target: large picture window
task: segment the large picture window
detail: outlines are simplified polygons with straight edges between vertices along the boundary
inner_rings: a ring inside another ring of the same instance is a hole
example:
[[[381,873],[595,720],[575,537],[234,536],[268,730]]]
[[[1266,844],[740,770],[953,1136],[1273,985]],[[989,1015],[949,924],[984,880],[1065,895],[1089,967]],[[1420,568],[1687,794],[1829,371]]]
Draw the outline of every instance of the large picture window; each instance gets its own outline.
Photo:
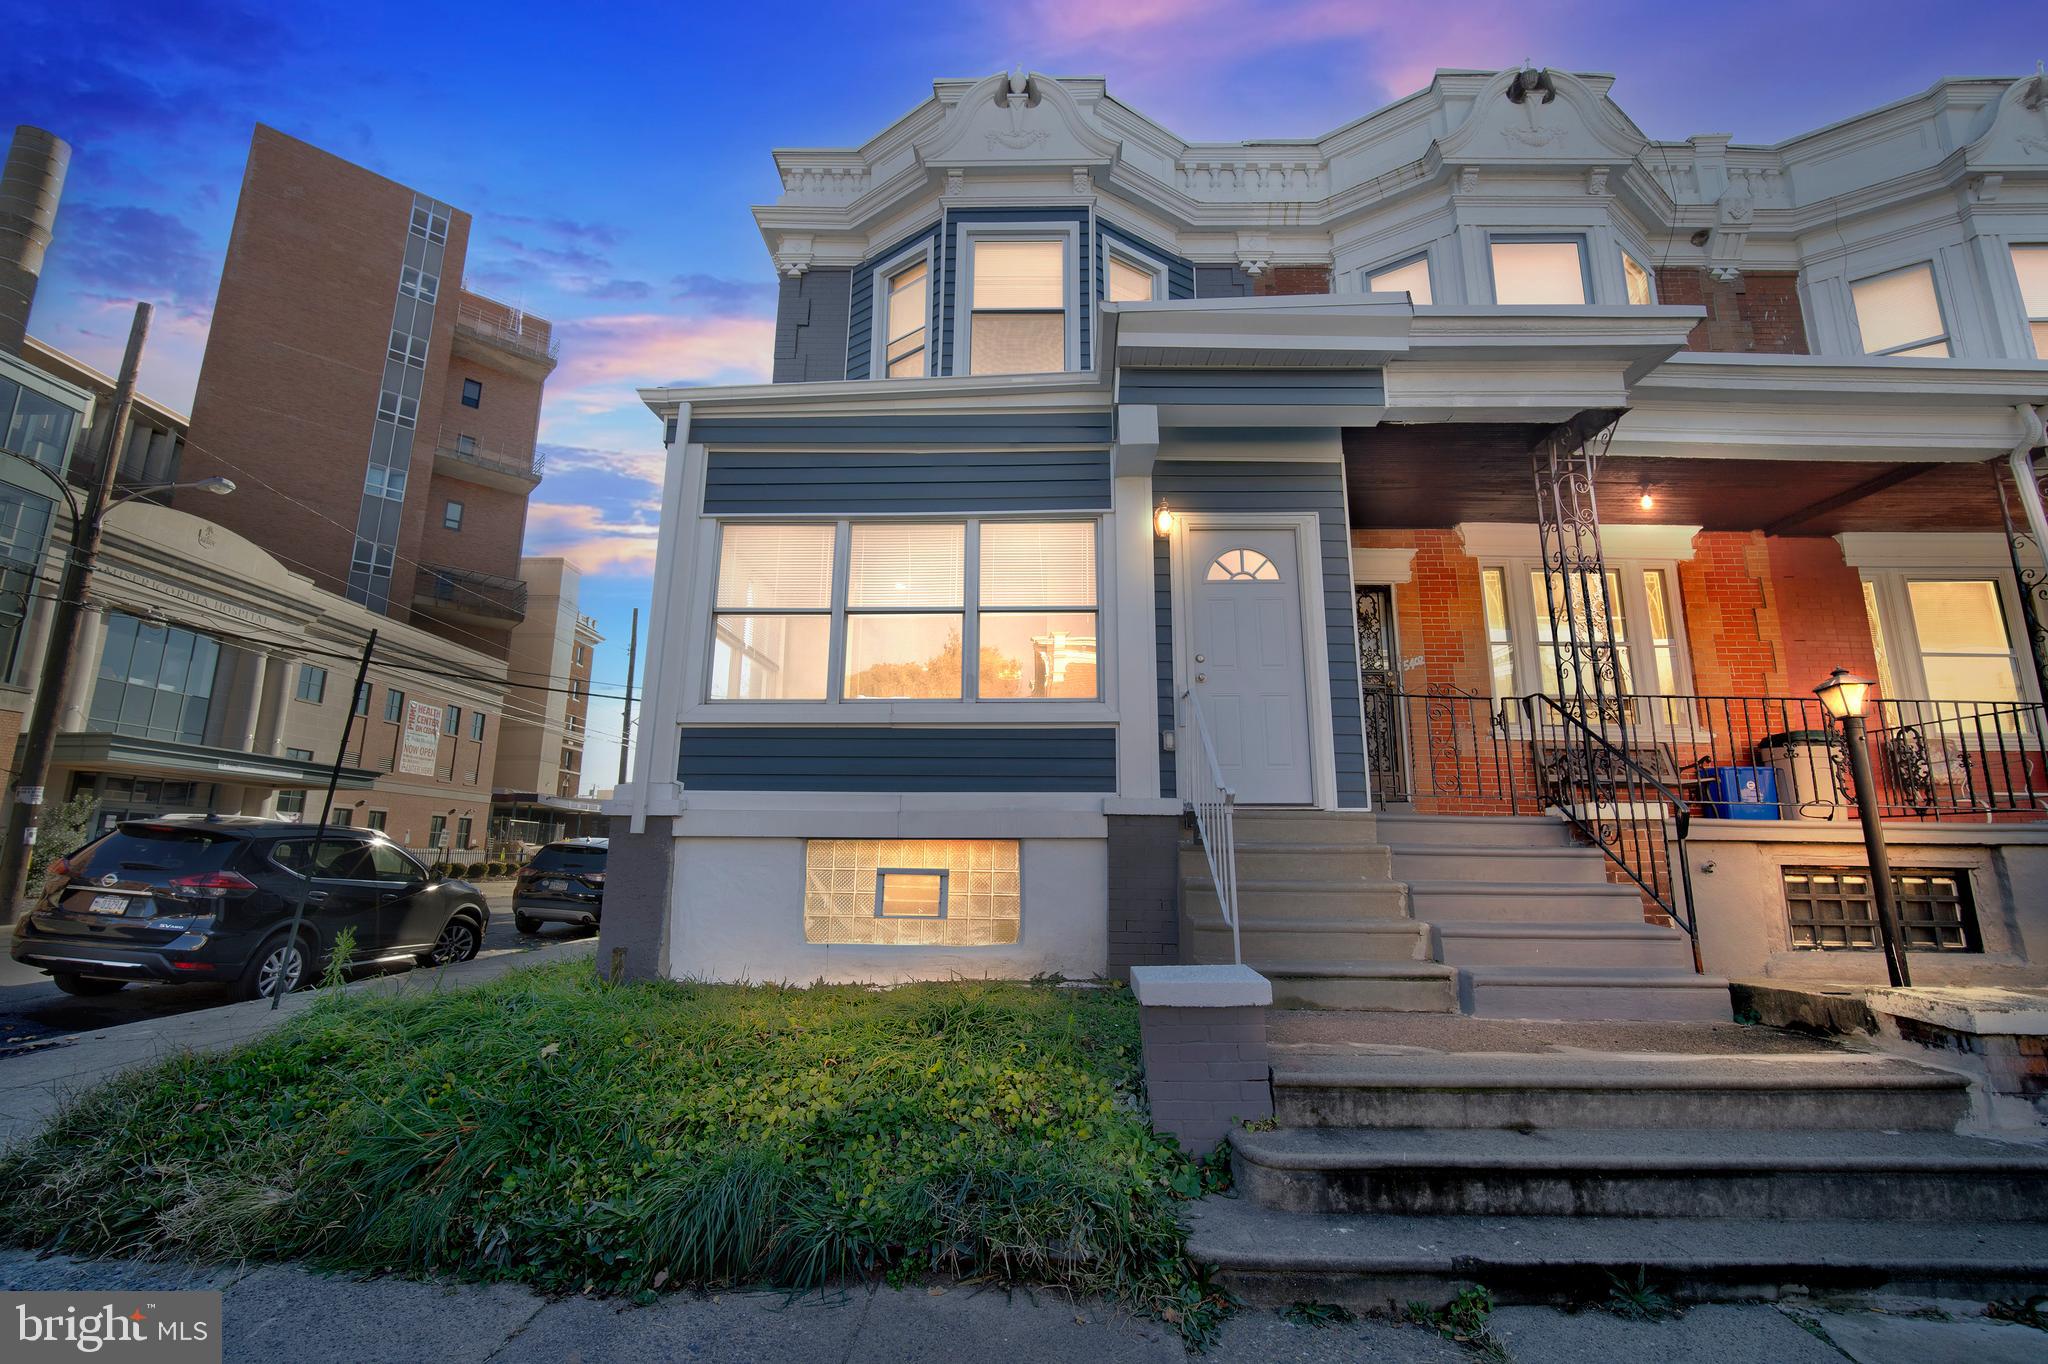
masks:
[[[1584,238],[1576,236],[1552,237],[1494,237],[1489,244],[1495,303],[1503,305],[1581,305],[1591,302]]]
[[[989,520],[944,521],[870,520],[833,523],[728,523],[721,527],[709,699],[719,701],[1090,701],[1099,699],[1097,522],[1090,520]]]
[[[90,709],[90,723],[93,730],[197,744],[204,741],[220,646],[214,639],[174,626],[153,625],[117,611],[109,613]]]

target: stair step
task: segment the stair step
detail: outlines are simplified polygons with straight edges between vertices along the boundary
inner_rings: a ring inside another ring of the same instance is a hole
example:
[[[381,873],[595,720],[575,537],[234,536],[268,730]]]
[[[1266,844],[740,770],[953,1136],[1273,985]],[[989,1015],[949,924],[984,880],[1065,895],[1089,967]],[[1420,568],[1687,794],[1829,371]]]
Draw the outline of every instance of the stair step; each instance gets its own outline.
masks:
[[[1481,1283],[1501,1302],[1573,1304],[1607,1300],[1615,1275],[1633,1279],[1638,1272],[1682,1302],[1772,1299],[1788,1293],[1886,1289],[1907,1295],[1982,1299],[2020,1296],[2048,1285],[2048,1239],[2027,1223],[1679,1218],[1531,1217],[1508,1219],[1460,1217],[1306,1215],[1264,1209],[1242,1198],[1207,1197],[1188,1212],[1190,1258],[1219,1268],[1222,1285],[1253,1306],[1280,1307],[1303,1301],[1331,1302],[1362,1312],[1412,1301],[1440,1302]]]
[[[1379,833],[1388,843],[1460,846],[1556,848],[1577,846],[1569,826],[1561,819],[1551,815],[1469,816],[1422,814],[1388,808],[1379,812]]]
[[[1415,917],[1433,922],[1483,920],[1526,922],[1566,922],[1611,921],[1617,923],[1644,923],[1641,897],[1633,887],[1603,883],[1568,887],[1556,887],[1519,882],[1496,883],[1472,881],[1415,879],[1406,882]]]
[[[1317,879],[1335,882],[1386,881],[1392,876],[1392,856],[1384,845],[1369,843],[1254,842],[1239,838],[1235,848],[1239,878]],[[1181,849],[1181,873],[1188,876],[1207,875],[1206,851],[1197,846]]]
[[[1459,966],[1461,1000],[1466,1011],[1478,1017],[1577,1020],[1682,1020],[1726,1023],[1732,1016],[1726,977],[1696,975],[1689,969],[1660,972],[1646,969],[1549,966]]]
[[[1454,1013],[1458,1010],[1456,969],[1428,961],[1365,963],[1247,957],[1247,962],[1271,981],[1276,1009],[1298,1009]]]
[[[1402,879],[1427,881],[1530,882],[1543,887],[1586,884],[1606,884],[1605,855],[1595,849],[1583,847],[1456,846],[1390,842],[1391,870]],[[1475,837],[1484,837],[1484,830],[1474,830]]]
[[[1323,919],[1260,918],[1248,912],[1240,924],[1238,937],[1244,956],[1288,960],[1322,960],[1376,962],[1432,961],[1429,927],[1406,919],[1362,920],[1346,924]],[[1190,921],[1197,961],[1230,961],[1231,928],[1218,917],[1206,917]]]
[[[2048,1151],[1945,1133],[1648,1129],[1545,1130],[1285,1128],[1231,1133],[1236,1186],[1242,1196],[1265,1207],[1294,1212],[1501,1217],[1527,1216],[1821,1218],[2010,1222],[2048,1220]]]
[[[1299,1055],[1276,1051],[1272,1081],[1276,1118],[1290,1127],[1493,1129],[1673,1128],[1951,1131],[1969,1110],[1969,1086],[1966,1077],[1896,1059],[1865,1054],[1609,1054],[1503,1053],[1348,1055]]]
[[[1369,881],[1346,885],[1312,880],[1240,879],[1237,886],[1245,923],[1257,916],[1272,918],[1329,918],[1342,923],[1363,919],[1408,919],[1406,888],[1395,882]],[[1219,917],[1213,880],[1206,875],[1182,877],[1183,901],[1191,913],[1202,912]]]
[[[1653,969],[1688,972],[1692,969],[1691,943],[1683,932],[1675,928],[1643,923],[1516,923],[1497,921],[1438,921],[1430,924],[1437,937],[1438,959],[1452,965],[1565,966]]]
[[[1375,814],[1358,811],[1273,810],[1239,808],[1234,817],[1235,834],[1240,842],[1298,842],[1332,844],[1379,844],[1378,823]]]

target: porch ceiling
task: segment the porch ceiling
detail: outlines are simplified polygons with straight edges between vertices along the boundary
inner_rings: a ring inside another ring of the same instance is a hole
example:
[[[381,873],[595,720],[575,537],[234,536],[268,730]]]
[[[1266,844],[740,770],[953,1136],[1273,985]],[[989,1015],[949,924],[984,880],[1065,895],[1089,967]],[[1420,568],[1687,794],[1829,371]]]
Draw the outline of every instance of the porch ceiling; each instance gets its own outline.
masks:
[[[1608,456],[1598,468],[1594,485],[1603,522],[1613,524],[1686,524],[1713,530],[1767,530],[1775,534],[1827,535],[1855,531],[1985,531],[2003,527],[1991,471],[1979,464],[1804,460],[1637,458]],[[1530,452],[1547,424],[1446,423],[1348,428],[1343,434],[1351,522],[1357,529],[1448,528],[1464,522],[1527,522],[1536,516]],[[1648,511],[1638,505],[1645,489],[1655,502]]]

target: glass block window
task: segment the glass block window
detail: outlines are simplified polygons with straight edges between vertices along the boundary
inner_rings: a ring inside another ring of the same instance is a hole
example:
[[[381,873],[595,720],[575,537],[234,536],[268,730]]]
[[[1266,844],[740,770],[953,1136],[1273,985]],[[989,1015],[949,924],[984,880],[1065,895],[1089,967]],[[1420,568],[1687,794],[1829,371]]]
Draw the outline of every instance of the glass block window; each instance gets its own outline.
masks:
[[[1020,844],[1013,840],[848,840],[807,841],[804,926],[805,942],[852,945],[970,947],[1017,943],[1021,909]]]
[[[1785,867],[1782,872],[1792,946],[1796,949],[1835,950],[1877,950],[1880,945],[1875,902],[1868,871],[1853,868]],[[1981,940],[1967,871],[1951,869],[1893,868],[1893,881],[1901,931],[1908,951],[1982,951]]]

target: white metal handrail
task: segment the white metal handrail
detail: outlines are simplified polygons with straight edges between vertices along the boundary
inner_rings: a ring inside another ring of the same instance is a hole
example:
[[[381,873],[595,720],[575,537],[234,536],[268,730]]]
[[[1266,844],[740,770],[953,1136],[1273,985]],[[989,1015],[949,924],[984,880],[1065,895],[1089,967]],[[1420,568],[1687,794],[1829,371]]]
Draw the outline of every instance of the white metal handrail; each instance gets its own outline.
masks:
[[[1223,917],[1231,929],[1234,964],[1242,965],[1237,892],[1238,885],[1234,834],[1235,792],[1225,784],[1199,699],[1191,691],[1181,694],[1187,706],[1201,759],[1188,774],[1189,800]]]

